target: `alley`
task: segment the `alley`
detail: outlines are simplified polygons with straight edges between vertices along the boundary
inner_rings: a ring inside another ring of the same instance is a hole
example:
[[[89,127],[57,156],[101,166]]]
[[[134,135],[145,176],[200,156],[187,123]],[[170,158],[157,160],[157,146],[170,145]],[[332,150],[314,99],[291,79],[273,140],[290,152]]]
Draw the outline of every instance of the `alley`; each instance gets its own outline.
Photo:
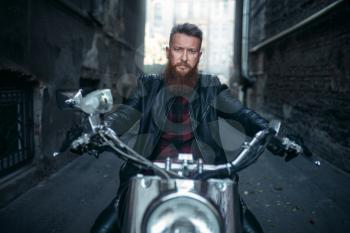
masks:
[[[191,150],[209,155],[207,162],[215,163],[224,156],[231,157],[245,139],[264,127],[265,122],[255,112],[268,120],[279,119],[287,129],[284,136],[293,138],[305,146],[322,161],[322,166],[317,167],[300,156],[289,162],[267,152],[252,166],[240,173],[240,194],[262,225],[266,233],[350,233],[350,6],[350,1],[342,0],[267,0],[89,0],[4,0],[0,5],[0,233],[88,233],[97,216],[114,197],[118,187],[118,175],[122,160],[106,152],[98,159],[88,155],[79,156],[61,147],[71,129],[84,124],[78,112],[61,108],[60,101],[80,89],[83,96],[96,89],[110,89],[113,97],[112,111],[121,110],[122,114],[115,114],[116,132],[132,142],[138,138],[135,149],[142,144],[151,149],[148,154],[143,149],[143,156],[155,155],[169,142],[176,144],[170,128],[181,129],[182,138],[179,145],[191,145]],[[172,92],[172,80],[177,80],[186,95],[191,91],[191,98],[183,103],[168,106],[163,90]],[[179,38],[193,41],[191,47],[175,43]],[[161,103],[165,103],[167,116],[163,114]],[[187,119],[179,125],[175,118]],[[140,118],[141,127],[134,123]],[[62,149],[60,156],[52,156]],[[157,135],[157,140],[147,141]],[[218,85],[217,78],[223,85]]]
[[[350,226],[350,177],[334,169],[324,162],[321,167],[317,168],[301,157],[287,163],[267,151],[258,162],[243,172],[240,177],[240,192],[242,196],[261,223],[266,233],[345,233]],[[14,201],[8,206],[0,211],[0,227],[2,233],[65,233],[88,232],[97,215],[112,198],[117,187],[117,172],[121,161],[110,154],[104,154],[97,160],[90,156],[82,156]]]

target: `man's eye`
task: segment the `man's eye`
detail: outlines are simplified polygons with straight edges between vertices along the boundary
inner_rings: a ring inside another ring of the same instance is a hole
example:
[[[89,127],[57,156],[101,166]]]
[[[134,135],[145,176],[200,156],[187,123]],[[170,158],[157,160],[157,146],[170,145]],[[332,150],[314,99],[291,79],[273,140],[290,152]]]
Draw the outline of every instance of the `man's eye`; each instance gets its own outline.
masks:
[[[181,48],[174,48],[175,51],[181,51]]]
[[[188,51],[192,54],[196,54],[198,52],[195,50],[190,50]]]

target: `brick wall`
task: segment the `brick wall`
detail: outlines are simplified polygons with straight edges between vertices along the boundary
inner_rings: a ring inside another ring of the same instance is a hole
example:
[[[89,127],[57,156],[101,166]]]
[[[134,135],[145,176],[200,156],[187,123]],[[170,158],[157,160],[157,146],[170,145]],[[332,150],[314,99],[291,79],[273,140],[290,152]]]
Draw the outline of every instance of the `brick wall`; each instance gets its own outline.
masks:
[[[349,3],[344,3],[314,22],[277,41],[251,54],[250,60],[251,74],[257,81],[249,96],[249,103],[253,107],[272,114],[282,119],[304,137],[306,142],[315,154],[322,157],[343,170],[350,172],[350,12]],[[288,1],[267,1],[262,3],[258,1],[252,1],[251,18],[251,48],[261,41],[280,32],[335,1],[302,1],[290,0]]]

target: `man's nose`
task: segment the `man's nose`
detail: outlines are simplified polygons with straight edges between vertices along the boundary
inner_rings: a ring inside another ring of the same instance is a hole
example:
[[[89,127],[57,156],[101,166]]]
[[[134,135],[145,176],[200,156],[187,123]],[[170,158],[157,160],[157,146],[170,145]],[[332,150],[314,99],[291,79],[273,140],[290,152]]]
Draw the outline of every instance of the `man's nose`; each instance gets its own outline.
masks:
[[[188,59],[188,51],[185,49],[183,52],[181,57],[181,61],[186,62]]]

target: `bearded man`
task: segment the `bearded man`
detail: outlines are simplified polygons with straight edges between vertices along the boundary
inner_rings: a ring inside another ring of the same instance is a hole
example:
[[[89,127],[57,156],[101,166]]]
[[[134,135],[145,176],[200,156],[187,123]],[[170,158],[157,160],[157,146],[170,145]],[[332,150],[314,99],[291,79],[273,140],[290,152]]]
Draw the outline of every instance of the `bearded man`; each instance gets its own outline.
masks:
[[[198,72],[198,66],[201,56],[202,32],[196,25],[186,23],[174,26],[170,34],[169,45],[166,49],[168,63],[165,70],[162,74],[150,75],[144,75],[139,78],[137,87],[131,97],[113,113],[108,118],[112,128],[121,136],[140,119],[138,134],[134,148],[140,154],[151,160],[163,160],[168,157],[177,158],[179,153],[192,153],[195,159],[201,158],[205,163],[212,164],[226,163],[226,152],[221,143],[218,122],[219,117],[230,120],[228,122],[234,125],[240,124],[248,136],[253,136],[259,131],[268,127],[268,121],[263,118],[253,111],[242,106],[240,102],[232,96],[227,86],[220,83],[217,77],[204,74]],[[104,210],[95,223],[92,232],[118,232],[118,226],[122,222],[128,179],[141,171],[126,162],[120,170],[120,185],[117,196],[108,207]],[[245,232],[262,232],[261,227],[247,208],[243,207],[243,223]]]

